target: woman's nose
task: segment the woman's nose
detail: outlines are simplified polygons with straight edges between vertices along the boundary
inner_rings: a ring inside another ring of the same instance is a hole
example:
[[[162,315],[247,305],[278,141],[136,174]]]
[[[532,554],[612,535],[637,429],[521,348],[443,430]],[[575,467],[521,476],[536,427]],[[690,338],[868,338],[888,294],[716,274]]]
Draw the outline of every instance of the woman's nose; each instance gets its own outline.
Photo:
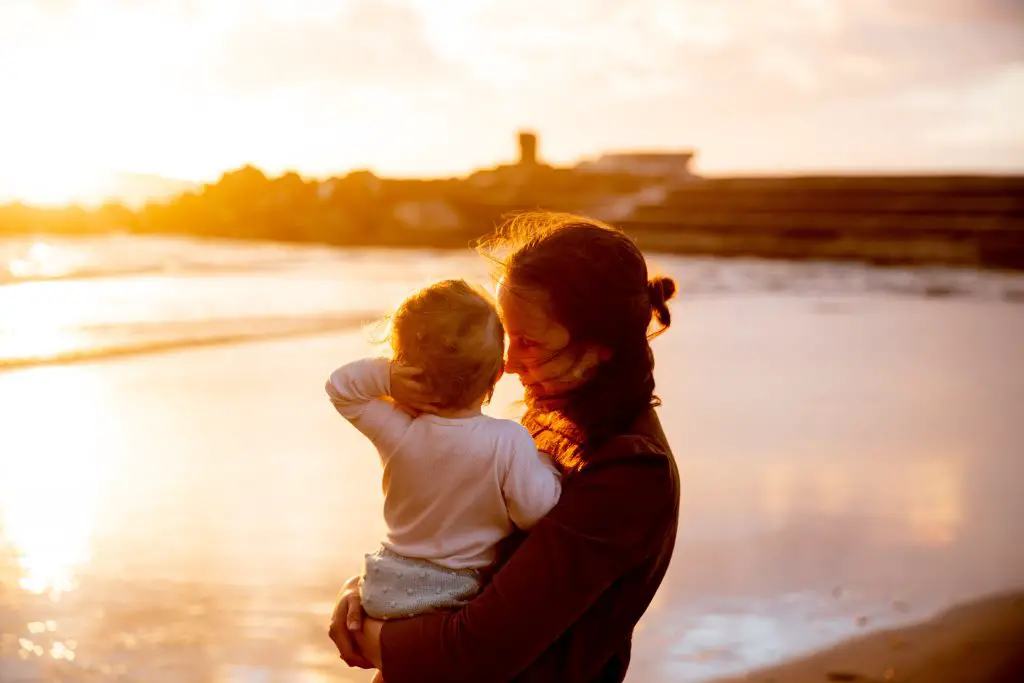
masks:
[[[518,354],[510,350],[506,357],[504,368],[505,373],[508,374],[520,375],[523,371],[524,367],[520,359]]]

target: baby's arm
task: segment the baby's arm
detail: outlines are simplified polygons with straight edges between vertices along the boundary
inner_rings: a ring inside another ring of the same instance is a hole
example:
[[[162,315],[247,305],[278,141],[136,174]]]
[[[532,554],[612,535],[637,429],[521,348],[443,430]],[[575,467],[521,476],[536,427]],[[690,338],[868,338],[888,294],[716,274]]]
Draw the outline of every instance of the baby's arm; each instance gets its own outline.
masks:
[[[344,365],[333,372],[326,384],[326,392],[337,411],[379,447],[391,450],[407,429],[412,418],[393,403],[386,399],[390,390],[390,361],[383,358],[371,358],[355,361]]]
[[[530,433],[517,424],[513,443],[513,451],[509,468],[503,483],[503,492],[511,521],[520,529],[527,530],[548,513],[556,505],[561,493],[561,476],[548,455],[538,452]]]

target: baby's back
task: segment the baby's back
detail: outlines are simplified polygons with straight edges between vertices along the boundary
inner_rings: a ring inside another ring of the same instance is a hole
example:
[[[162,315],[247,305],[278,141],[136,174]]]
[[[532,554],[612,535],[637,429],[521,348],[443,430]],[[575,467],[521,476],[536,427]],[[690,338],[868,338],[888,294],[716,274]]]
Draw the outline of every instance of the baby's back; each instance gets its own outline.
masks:
[[[381,450],[385,496],[384,515],[387,526],[386,548],[406,557],[425,559],[450,568],[481,568],[493,561],[495,544],[511,532],[514,525],[530,526],[554,505],[560,491],[558,477],[549,460],[539,457],[530,434],[519,423],[479,415],[462,419],[424,415],[412,420],[402,438],[388,452]]]

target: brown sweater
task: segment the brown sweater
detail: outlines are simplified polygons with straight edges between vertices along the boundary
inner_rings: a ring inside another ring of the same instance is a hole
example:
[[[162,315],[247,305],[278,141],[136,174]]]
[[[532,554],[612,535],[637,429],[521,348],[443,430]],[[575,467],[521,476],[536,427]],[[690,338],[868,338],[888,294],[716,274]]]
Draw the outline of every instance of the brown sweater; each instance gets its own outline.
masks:
[[[623,681],[629,663],[633,628],[648,607],[665,575],[675,542],[679,505],[679,480],[676,465],[655,412],[650,409],[626,431],[586,456],[586,467],[565,481],[562,497],[554,509],[534,527],[519,548],[478,597],[458,612],[433,614],[384,624],[382,635],[382,674],[388,683],[466,683],[535,682],[598,683]]]

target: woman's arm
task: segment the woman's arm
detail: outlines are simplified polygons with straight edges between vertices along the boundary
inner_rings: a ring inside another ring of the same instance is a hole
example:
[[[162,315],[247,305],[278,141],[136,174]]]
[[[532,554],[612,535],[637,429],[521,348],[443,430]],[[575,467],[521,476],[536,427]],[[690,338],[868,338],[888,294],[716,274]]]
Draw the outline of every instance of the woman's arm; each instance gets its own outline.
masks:
[[[411,417],[386,398],[390,391],[391,362],[384,358],[370,358],[352,362],[342,366],[332,373],[325,388],[331,402],[337,411],[378,446],[388,449],[398,440],[408,427]]]
[[[595,465],[579,474],[550,514],[541,520],[484,592],[459,612],[434,614],[383,624],[380,641],[384,678],[390,683],[507,681],[522,671],[558,640],[617,579],[648,558],[668,523],[675,501],[669,461],[662,455],[631,455],[627,458]]]

